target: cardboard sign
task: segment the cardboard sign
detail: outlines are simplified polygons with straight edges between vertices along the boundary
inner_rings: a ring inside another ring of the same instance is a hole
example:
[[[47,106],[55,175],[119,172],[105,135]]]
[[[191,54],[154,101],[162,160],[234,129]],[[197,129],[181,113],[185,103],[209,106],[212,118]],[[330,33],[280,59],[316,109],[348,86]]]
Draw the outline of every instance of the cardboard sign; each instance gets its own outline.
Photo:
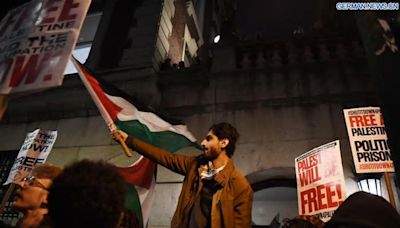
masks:
[[[6,94],[40,90],[47,88],[61,85],[63,80],[64,71],[76,42],[84,19],[87,11],[90,4],[90,0],[33,0],[12,10],[3,18],[0,24],[0,94]]]
[[[383,117],[379,107],[363,107],[361,108],[347,109],[343,110],[346,123],[350,146],[352,151],[355,168],[357,173],[394,172],[394,168],[389,147],[388,148],[387,137]]]
[[[35,166],[39,164],[43,164],[46,160],[52,148],[57,137],[57,131],[42,131],[39,129],[35,130],[35,131],[28,133],[22,146],[8,176],[7,181],[2,185],[6,185],[13,182],[14,183],[21,181],[22,178],[29,175],[32,170]]]
[[[338,206],[342,203],[345,198],[345,183],[341,158],[339,141],[337,140],[309,151],[295,159],[296,178],[297,182],[298,206],[300,215],[315,215],[325,222],[329,220]]]

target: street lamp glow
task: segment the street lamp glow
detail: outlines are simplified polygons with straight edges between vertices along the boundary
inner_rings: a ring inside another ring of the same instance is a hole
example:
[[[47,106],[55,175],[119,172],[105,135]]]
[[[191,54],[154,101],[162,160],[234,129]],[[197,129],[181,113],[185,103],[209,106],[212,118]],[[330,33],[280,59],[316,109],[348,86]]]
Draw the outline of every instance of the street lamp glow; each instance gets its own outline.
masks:
[[[219,42],[220,40],[220,35],[216,35],[214,38],[214,40],[213,40],[215,44]]]

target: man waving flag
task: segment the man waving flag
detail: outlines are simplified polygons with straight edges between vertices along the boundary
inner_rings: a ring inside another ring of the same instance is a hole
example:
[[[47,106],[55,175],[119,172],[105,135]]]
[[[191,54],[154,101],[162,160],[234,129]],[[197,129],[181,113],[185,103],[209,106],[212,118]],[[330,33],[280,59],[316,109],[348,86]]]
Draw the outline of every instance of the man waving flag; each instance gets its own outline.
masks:
[[[158,147],[174,152],[184,147],[191,146],[198,146],[194,137],[185,125],[173,125],[167,122],[148,110],[140,110],[129,101],[133,99],[110,85],[105,85],[105,81],[101,83],[92,76],[87,69],[74,58],[73,61],[83,82],[88,90],[111,131],[115,130],[116,128],[120,129],[129,134]],[[145,109],[147,107],[141,107],[141,109]]]
[[[135,106],[133,103],[139,103],[115,87],[93,77],[86,68],[73,57],[71,58],[78,71],[79,75],[92,98],[98,108],[110,131],[120,129],[152,145],[174,152],[184,147],[191,146],[198,147],[196,140],[186,126],[181,124],[174,125],[164,120],[141,104]],[[141,227],[147,224],[150,213],[150,208],[154,195],[156,164],[144,157],[140,157],[134,164],[129,167],[117,167],[117,169],[124,178],[127,184],[127,195],[126,208],[135,214]],[[130,152],[126,155],[130,156]]]

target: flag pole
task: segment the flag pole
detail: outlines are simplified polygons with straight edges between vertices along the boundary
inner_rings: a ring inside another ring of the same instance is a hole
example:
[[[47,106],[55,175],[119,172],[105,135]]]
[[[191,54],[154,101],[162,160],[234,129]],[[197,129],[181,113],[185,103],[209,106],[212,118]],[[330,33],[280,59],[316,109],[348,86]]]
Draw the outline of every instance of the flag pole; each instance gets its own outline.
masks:
[[[386,184],[387,189],[390,202],[392,206],[396,209],[396,205],[395,201],[392,187],[391,182],[390,176],[389,176],[388,172],[384,172],[384,176]]]
[[[71,59],[74,65],[78,72],[78,74],[84,85],[88,91],[91,97],[98,109],[108,128],[109,128],[110,132],[112,132],[117,129],[117,128],[114,123],[114,122],[95,92],[91,86],[90,86],[88,81],[81,69],[80,65],[73,55],[71,55]],[[122,147],[124,152],[126,156],[131,157],[132,153],[126,144],[122,139],[123,138],[119,138],[117,139]]]
[[[7,95],[3,94],[0,94],[0,120],[1,122],[4,113],[5,113],[7,106],[8,102],[8,98]]]
[[[4,214],[3,213],[5,206],[9,199],[11,195],[15,188],[15,184],[13,183],[11,183],[2,200],[0,207],[0,214]]]

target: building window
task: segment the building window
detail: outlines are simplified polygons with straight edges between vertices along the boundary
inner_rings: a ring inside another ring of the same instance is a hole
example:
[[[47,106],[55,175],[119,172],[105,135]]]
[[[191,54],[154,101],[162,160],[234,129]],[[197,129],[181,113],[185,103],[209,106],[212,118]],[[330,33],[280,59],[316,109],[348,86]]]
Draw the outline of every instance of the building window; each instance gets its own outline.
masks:
[[[77,42],[76,46],[72,53],[81,63],[85,63],[87,58],[88,58],[91,48],[93,42],[102,16],[102,12],[95,12],[97,13],[92,13],[87,15],[83,23]],[[69,61],[66,68],[64,73],[65,75],[69,74],[73,74],[77,73],[76,69],[71,61]]]
[[[84,64],[89,55],[91,47],[91,44],[88,44],[84,45],[80,45],[75,48],[73,52],[72,52],[76,59],[80,62]],[[77,73],[77,71],[73,64],[71,60],[69,60],[69,61],[66,68],[64,74],[66,74],[64,75]]]
[[[364,174],[356,174],[355,177],[356,177],[358,186],[360,191],[363,191],[380,196],[382,196],[381,182],[382,174],[380,173],[368,173]]]

